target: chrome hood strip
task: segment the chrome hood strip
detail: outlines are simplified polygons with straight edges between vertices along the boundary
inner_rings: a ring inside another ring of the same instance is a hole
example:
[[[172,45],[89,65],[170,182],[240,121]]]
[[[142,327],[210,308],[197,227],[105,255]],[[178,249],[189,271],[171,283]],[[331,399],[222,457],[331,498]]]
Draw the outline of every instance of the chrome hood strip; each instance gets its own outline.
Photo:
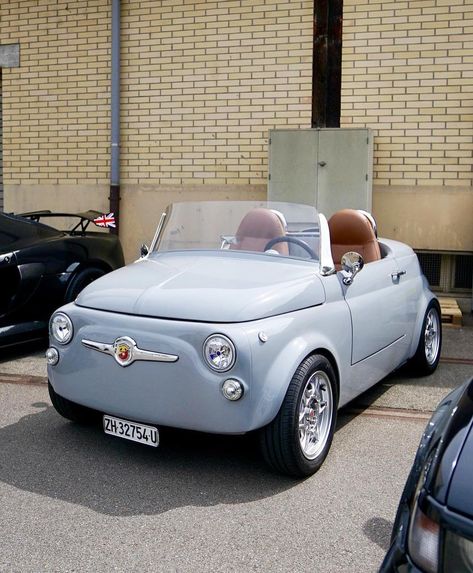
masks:
[[[113,356],[120,366],[127,366],[136,361],[144,361],[167,362],[172,363],[177,361],[179,357],[175,355],[156,352],[140,349],[134,340],[128,337],[120,337],[115,340],[113,344],[106,343],[84,339],[81,342],[85,347]],[[120,344],[126,343],[127,353],[127,358],[121,358],[120,353]]]

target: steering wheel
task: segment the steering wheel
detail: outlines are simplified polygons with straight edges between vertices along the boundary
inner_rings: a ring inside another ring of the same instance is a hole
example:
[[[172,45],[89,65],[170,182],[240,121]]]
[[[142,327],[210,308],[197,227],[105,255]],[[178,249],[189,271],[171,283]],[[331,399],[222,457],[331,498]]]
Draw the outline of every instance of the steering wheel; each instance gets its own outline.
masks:
[[[316,254],[310,246],[304,241],[300,239],[294,237],[288,236],[279,236],[281,237],[276,237],[270,240],[265,246],[264,251],[270,250],[274,245],[285,242],[286,243],[292,243],[297,245],[301,247],[309,254],[311,259],[316,259],[318,258]]]

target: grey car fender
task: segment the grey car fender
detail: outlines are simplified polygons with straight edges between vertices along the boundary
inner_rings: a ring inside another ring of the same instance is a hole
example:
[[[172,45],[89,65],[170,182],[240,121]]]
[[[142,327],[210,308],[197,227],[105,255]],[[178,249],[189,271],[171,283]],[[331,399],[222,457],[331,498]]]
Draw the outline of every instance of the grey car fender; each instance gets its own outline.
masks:
[[[252,422],[254,428],[261,427],[271,422],[279,411],[294,373],[306,357],[316,352],[321,352],[332,357],[335,369],[339,378],[348,375],[350,352],[347,352],[345,358],[339,355],[330,332],[326,332],[321,328],[314,328],[314,321],[324,323],[327,310],[325,305],[298,311],[297,322],[293,313],[265,320],[253,325],[247,333],[252,342],[253,393],[253,399],[257,401],[255,409],[257,416]],[[347,347],[351,346],[351,331],[348,312],[343,313],[345,319],[332,326],[340,331],[339,336],[345,336]],[[262,344],[257,338],[258,332],[263,330],[269,339]],[[300,313],[305,315],[305,328],[300,330]]]

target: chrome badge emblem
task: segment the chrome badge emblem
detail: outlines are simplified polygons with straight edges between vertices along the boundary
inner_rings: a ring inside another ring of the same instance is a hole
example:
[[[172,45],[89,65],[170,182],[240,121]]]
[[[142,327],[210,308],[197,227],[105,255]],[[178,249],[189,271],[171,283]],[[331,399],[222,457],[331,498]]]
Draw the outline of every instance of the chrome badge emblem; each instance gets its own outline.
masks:
[[[116,339],[112,344],[90,340],[82,339],[82,343],[85,347],[114,357],[116,361],[120,366],[125,367],[136,361],[167,362],[172,363],[177,361],[179,357],[176,355],[157,352],[142,349],[138,347],[136,341],[129,337],[124,336]]]
[[[120,337],[115,340],[113,347],[114,357],[118,364],[124,367],[130,364],[133,360],[134,349],[136,346],[136,342],[132,339],[128,337]]]

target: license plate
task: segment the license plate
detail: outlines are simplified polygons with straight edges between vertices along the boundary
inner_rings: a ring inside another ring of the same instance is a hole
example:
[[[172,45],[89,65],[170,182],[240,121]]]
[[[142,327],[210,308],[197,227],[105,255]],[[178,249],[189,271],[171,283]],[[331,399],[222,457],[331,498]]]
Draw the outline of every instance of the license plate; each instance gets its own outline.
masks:
[[[105,433],[154,447],[159,446],[159,433],[156,427],[141,424],[118,418],[106,415],[103,415],[103,425]]]

